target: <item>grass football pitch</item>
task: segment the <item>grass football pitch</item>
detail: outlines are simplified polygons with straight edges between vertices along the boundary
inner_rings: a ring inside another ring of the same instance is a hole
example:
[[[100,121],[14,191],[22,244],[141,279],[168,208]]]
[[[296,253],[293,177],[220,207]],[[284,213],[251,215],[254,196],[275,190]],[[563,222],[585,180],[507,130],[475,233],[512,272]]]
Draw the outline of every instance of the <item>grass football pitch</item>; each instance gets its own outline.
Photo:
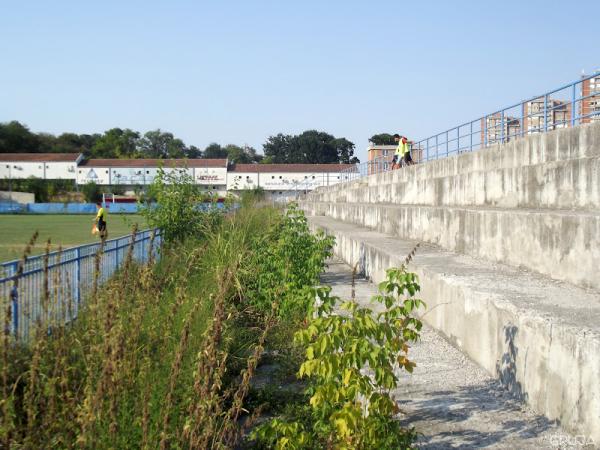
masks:
[[[51,250],[58,250],[59,245],[65,248],[87,243],[99,242],[99,237],[91,234],[93,215],[71,215],[63,214],[51,215],[47,214],[41,215],[13,215],[1,214],[0,219],[0,263],[20,258],[26,245],[36,230],[40,232],[32,254],[44,254],[47,239],[51,238]],[[107,214],[108,239],[116,238],[129,234],[134,223],[138,223],[138,229],[142,230],[147,228],[145,221],[142,216],[136,215]]]

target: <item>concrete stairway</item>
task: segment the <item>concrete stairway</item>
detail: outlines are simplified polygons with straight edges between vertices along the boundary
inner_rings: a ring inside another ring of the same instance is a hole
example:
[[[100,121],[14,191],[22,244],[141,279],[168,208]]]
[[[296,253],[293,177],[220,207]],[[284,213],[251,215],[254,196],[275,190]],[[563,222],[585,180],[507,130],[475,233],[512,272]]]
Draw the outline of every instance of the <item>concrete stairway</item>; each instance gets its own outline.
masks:
[[[425,320],[537,411],[561,422],[566,429],[594,439],[600,445],[600,173],[600,128],[600,124],[531,136],[509,144],[317,190],[300,203],[310,216],[312,225],[337,236],[336,253],[349,264],[360,262],[365,274],[378,282],[384,277],[386,268],[399,264],[416,241],[429,243],[418,252],[413,268],[420,276],[423,288],[422,297],[430,306]]]
[[[524,268],[581,286],[600,289],[600,277],[597,269],[600,265],[600,124],[533,136],[505,145],[377,175],[315,191],[301,204],[309,214],[322,215],[365,226],[402,237],[436,244],[446,249]]]

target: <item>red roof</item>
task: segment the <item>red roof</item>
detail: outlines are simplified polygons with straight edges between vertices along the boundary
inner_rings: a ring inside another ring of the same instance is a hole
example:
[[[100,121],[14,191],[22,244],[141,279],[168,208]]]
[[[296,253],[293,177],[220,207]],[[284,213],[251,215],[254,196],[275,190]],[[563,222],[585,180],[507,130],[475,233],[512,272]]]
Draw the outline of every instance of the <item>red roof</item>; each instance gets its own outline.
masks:
[[[215,168],[219,167],[226,168],[227,164],[227,159],[90,159],[81,163],[80,166],[101,167],[119,167],[126,168],[131,167],[135,168],[140,167],[157,167],[162,166],[166,168],[172,167],[205,168]]]
[[[76,162],[80,155],[79,153],[0,153],[0,161],[23,162]]]
[[[290,172],[295,173],[299,172],[304,173],[327,172],[337,172],[354,167],[354,164],[237,164],[229,171],[233,172],[256,173]]]

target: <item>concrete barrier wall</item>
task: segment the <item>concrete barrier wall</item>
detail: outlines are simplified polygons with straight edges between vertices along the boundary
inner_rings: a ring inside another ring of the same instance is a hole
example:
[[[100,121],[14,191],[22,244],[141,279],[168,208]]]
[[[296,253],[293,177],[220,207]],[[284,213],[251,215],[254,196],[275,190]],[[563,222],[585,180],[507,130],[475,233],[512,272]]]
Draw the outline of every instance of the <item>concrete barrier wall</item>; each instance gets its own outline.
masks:
[[[387,268],[399,265],[416,241],[425,242],[411,268],[420,276],[423,298],[428,304],[428,312],[424,319],[537,411],[559,421],[568,431],[600,441],[600,218],[600,123],[525,137],[500,146],[459,155],[316,190],[299,201],[314,227],[323,228],[336,237],[336,253],[350,264],[360,262],[365,274],[377,282],[383,279]]]
[[[532,270],[558,280],[570,282],[579,286],[600,289],[600,276],[597,270],[600,265],[600,123],[531,136],[503,145],[385,173],[372,175],[349,183],[317,189],[299,203],[307,212],[369,227],[407,239],[415,239],[435,244],[449,250]]]
[[[360,225],[403,238],[436,244],[448,250],[532,270],[559,280],[570,282],[579,286],[600,289],[600,213],[501,209],[485,209],[368,204],[360,203],[306,202],[301,205],[308,214],[331,217],[346,222]]]
[[[427,307],[423,320],[442,333],[462,351],[502,382],[512,393],[552,420],[557,420],[570,432],[600,441],[600,334],[598,327],[600,316],[600,299],[582,290],[558,285],[529,276],[509,267],[500,268],[458,255],[425,246],[420,248],[410,267],[419,276],[421,287],[420,297],[426,301]],[[321,229],[336,237],[335,253],[352,266],[358,262],[362,272],[376,283],[384,280],[386,269],[400,266],[415,242],[398,241],[352,225],[328,223],[324,218],[315,217],[309,219],[313,229]]]
[[[568,129],[563,129],[544,134],[534,135],[502,145],[409,167],[401,170],[372,175],[356,181],[318,189],[309,198],[318,201],[338,201],[383,202],[440,206],[474,206],[478,205],[487,206],[536,208],[600,209],[600,123]]]
[[[579,159],[527,166],[484,171],[461,172],[443,177],[420,178],[416,176],[407,180],[406,174],[413,169],[395,171],[390,175],[382,173],[380,183],[373,183],[374,176],[362,181],[345,184],[346,189],[332,190],[317,190],[310,200],[319,201],[382,203],[439,206],[486,206],[508,208],[576,209],[589,210],[600,208],[600,158],[584,158]]]
[[[23,192],[19,192],[11,191],[13,192],[5,191],[0,191],[0,202],[14,202],[22,204],[31,203],[35,202],[35,196],[33,193]]]

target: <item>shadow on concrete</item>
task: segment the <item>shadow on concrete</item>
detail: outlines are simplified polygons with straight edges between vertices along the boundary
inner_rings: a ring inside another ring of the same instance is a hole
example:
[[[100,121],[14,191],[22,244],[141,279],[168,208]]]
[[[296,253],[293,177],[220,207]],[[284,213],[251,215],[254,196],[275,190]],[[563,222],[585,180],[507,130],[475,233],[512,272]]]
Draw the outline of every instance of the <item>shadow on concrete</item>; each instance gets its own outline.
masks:
[[[501,443],[514,438],[527,439],[536,438],[556,424],[543,416],[530,416],[525,420],[515,420],[516,413],[521,411],[521,402],[513,398],[495,381],[489,381],[481,385],[464,387],[453,390],[439,390],[426,393],[424,399],[406,400],[399,400],[400,409],[409,408],[408,415],[401,419],[401,423],[408,427],[413,426],[419,431],[426,434],[419,439],[419,449],[458,448],[480,448]]]
[[[518,329],[515,325],[509,324],[504,327],[504,331],[505,351],[501,359],[496,365],[496,370],[497,376],[502,384],[512,395],[525,402],[529,399],[527,393],[523,391],[521,383],[517,381],[517,357],[519,351],[515,343],[516,337],[518,333]]]
[[[321,274],[320,279],[321,284],[329,286],[344,285],[348,284],[348,274],[341,272],[335,273],[337,272],[326,272],[325,274]],[[333,264],[328,264],[331,265]]]

